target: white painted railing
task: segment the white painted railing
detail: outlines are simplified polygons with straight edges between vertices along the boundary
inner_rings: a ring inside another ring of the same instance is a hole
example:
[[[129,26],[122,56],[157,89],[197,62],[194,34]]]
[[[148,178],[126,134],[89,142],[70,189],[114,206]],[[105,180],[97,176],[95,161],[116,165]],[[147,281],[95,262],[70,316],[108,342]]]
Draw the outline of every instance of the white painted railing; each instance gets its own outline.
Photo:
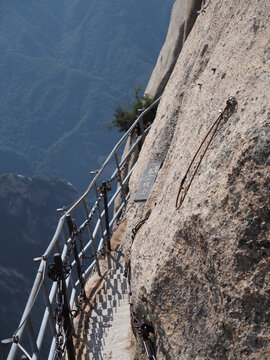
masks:
[[[135,122],[116,145],[100,169],[96,174],[85,192],[71,207],[60,209],[63,213],[58,223],[55,233],[44,254],[39,258],[34,259],[39,265],[32,289],[18,327],[12,338],[2,340],[2,359],[14,360],[20,358],[39,359],[55,359],[56,339],[57,332],[54,312],[56,305],[55,299],[57,291],[57,283],[50,280],[47,276],[48,264],[53,262],[54,254],[59,253],[62,259],[70,258],[71,268],[70,273],[66,279],[67,295],[70,309],[76,306],[81,289],[82,282],[96,271],[99,273],[99,252],[105,245],[109,246],[109,236],[117,222],[124,212],[129,197],[128,182],[135,165],[134,152],[140,148],[151,126],[145,127],[143,123],[143,116],[159,103],[160,97],[153,104],[140,114]],[[75,254],[70,254],[73,237],[70,227],[71,215],[77,225],[76,229],[80,231],[80,242],[78,252],[78,257],[82,274],[78,274],[77,262]],[[106,193],[107,199],[105,203],[101,185],[108,184],[112,187],[112,191]],[[134,140],[129,149],[123,154],[126,142],[133,135]],[[135,138],[134,134],[135,128],[139,130]],[[114,207],[117,198],[118,208]],[[128,162],[132,156],[132,163]]]

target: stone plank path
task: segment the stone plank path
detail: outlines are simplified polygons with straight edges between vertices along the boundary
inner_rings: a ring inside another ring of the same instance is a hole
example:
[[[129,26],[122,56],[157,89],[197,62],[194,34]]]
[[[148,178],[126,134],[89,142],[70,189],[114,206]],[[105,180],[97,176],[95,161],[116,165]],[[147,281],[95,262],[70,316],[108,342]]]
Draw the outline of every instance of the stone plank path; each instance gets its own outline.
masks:
[[[106,270],[106,266],[103,267],[103,278],[98,277],[89,279],[91,284],[86,286],[86,292],[91,293],[90,300],[84,304],[83,310],[75,324],[76,340],[76,358],[79,360],[134,360],[134,339],[130,324],[130,314],[128,300],[128,287],[127,280],[124,276],[124,259],[121,246],[117,245],[116,249],[112,253],[109,259],[106,260],[111,268]]]

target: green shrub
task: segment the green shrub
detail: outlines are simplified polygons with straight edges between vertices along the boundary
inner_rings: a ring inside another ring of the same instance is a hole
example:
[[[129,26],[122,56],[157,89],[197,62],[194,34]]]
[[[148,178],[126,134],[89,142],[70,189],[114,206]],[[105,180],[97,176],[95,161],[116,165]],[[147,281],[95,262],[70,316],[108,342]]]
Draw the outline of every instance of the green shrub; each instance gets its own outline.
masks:
[[[135,88],[134,101],[130,103],[125,103],[121,106],[119,106],[115,109],[114,116],[112,123],[109,127],[109,129],[118,128],[120,132],[126,132],[134,122],[138,115],[140,109],[145,109],[153,103],[155,99],[150,97],[147,93],[143,95],[141,87]],[[151,122],[153,122],[156,112],[156,107],[144,116],[144,124]]]

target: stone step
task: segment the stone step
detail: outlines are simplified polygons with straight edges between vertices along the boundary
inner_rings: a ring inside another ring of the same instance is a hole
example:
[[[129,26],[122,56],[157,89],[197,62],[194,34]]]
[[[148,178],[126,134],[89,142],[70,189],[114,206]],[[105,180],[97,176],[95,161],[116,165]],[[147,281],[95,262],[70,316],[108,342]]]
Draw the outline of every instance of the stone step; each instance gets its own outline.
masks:
[[[110,358],[111,346],[112,343],[117,344],[116,348],[120,355],[119,360],[127,360],[124,354],[130,343],[130,332],[132,332],[130,328],[130,310],[128,302],[128,284],[127,280],[124,276],[124,256],[119,247],[118,251],[114,252],[110,258],[112,267],[104,280],[104,286],[96,297],[91,309],[91,313],[85,325],[84,341],[86,341],[88,347],[84,351],[84,355],[79,359],[84,360],[106,360]]]
[[[100,309],[93,308],[92,311],[91,317],[92,319],[92,315],[101,317],[103,316],[107,316],[113,313],[113,309],[111,308],[105,309],[107,308],[98,308]]]
[[[100,307],[101,303],[97,304],[100,306],[98,307],[94,307],[92,310],[90,318],[89,316],[89,321],[92,322],[97,322],[99,321],[98,318],[110,315],[114,314],[112,313],[118,311],[119,306],[120,307],[124,309],[126,305],[127,307],[128,305],[128,298],[125,299],[121,300],[113,300],[112,303],[113,306],[109,306],[105,307],[106,306],[101,306]]]
[[[118,287],[107,287],[109,288],[102,289],[100,293],[100,294],[105,296],[110,295],[114,296],[115,298],[116,296],[121,298],[122,297],[121,290],[122,290],[120,286],[119,290]]]
[[[120,274],[111,274],[110,277],[107,278],[104,283],[104,288],[105,288],[112,285],[112,284],[119,283],[117,282],[121,283],[123,281],[124,283],[123,276]]]
[[[118,306],[120,302],[127,298],[127,294],[114,295],[102,294],[100,297],[100,301],[95,302],[93,305],[93,309],[105,309],[113,307]]]

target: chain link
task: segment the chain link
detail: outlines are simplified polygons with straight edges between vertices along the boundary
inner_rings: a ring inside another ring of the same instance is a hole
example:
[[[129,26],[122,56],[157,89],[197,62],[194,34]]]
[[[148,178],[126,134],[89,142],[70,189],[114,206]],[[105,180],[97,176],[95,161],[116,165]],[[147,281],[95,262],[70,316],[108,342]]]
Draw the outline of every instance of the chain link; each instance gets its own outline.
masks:
[[[82,259],[90,259],[97,258],[101,256],[105,256],[106,252],[108,251],[106,242],[102,247],[92,255],[86,256],[84,249],[83,242],[82,233],[90,223],[99,208],[100,203],[104,196],[103,192],[101,191],[97,198],[91,211],[88,215],[87,218],[79,228],[73,222],[73,226],[69,241],[66,242],[66,255],[62,261],[63,273],[60,273],[55,264],[49,264],[47,267],[48,271],[47,272],[48,277],[53,281],[57,283],[58,290],[56,296],[56,307],[54,310],[54,317],[56,329],[56,347],[54,355],[54,360],[63,360],[67,357],[65,355],[66,349],[66,345],[73,333],[70,325],[66,332],[64,326],[66,326],[65,321],[66,311],[64,308],[64,302],[63,281],[65,284],[65,279],[70,276],[72,267],[71,264],[71,258],[72,252],[77,240],[79,241],[80,247],[80,251]],[[135,146],[119,168],[115,175],[110,178],[106,183],[106,190],[111,190],[111,184],[116,180],[121,183],[121,174],[127,170],[130,164],[130,161],[133,154],[137,147]],[[72,318],[75,318],[81,311],[85,299],[84,284],[81,289],[78,301],[78,304],[75,309],[69,312]],[[14,337],[14,342],[18,341],[16,335],[21,326],[16,331]],[[138,231],[139,227],[148,219],[144,219],[138,227],[136,231]],[[46,266],[44,266],[43,275],[43,281],[45,276]],[[42,258],[45,262],[48,258],[47,256]],[[134,323],[138,323],[138,321],[134,317]],[[24,324],[27,319],[26,317],[22,324]],[[66,211],[67,207],[61,209]],[[39,292],[40,286],[37,292]],[[134,235],[135,238],[136,233]]]
[[[48,270],[47,274],[49,278],[53,281],[57,281],[60,277],[61,274],[58,272],[57,271],[54,264],[49,264],[48,266]],[[65,278],[66,278],[70,275],[71,269],[71,265],[65,265],[63,262],[63,269],[65,274]]]
[[[150,337],[150,333],[154,334],[154,328],[152,323],[143,316],[140,321],[135,311],[135,308],[132,299],[131,273],[131,264],[130,260],[126,263],[125,268],[124,275],[127,279],[128,283],[128,301],[130,308],[131,322],[132,326],[137,332],[143,343],[148,359],[152,360],[156,360],[156,353],[154,345]],[[134,240],[137,233],[144,223],[148,220],[150,215],[150,211],[148,211],[145,218],[139,222],[137,224],[132,230],[132,244]]]
[[[120,171],[122,172],[126,171],[126,170],[130,164],[130,161],[133,153],[136,149],[136,147],[134,147],[131,152],[125,160],[124,162],[121,166],[121,167]]]
[[[85,300],[85,296],[84,287],[83,287],[80,292],[78,304],[76,305],[76,309],[72,310],[71,313],[72,318],[76,318],[82,309],[83,303]]]
[[[124,276],[127,277],[128,285],[129,289],[128,296],[128,301],[130,308],[131,322],[132,326],[137,332],[143,343],[148,359],[152,360],[156,360],[156,353],[153,341],[150,338],[150,333],[154,334],[154,328],[152,323],[143,316],[141,320],[137,317],[132,299],[131,275],[131,269],[130,260],[125,271]]]
[[[93,208],[88,216],[87,220],[78,228],[77,227],[75,228],[74,229],[72,234],[71,237],[75,237],[83,233],[83,232],[90,223],[93,218],[99,207],[100,202],[104,196],[102,192],[101,192],[98,197],[94,204]],[[98,190],[100,189],[99,187]]]
[[[82,259],[92,259],[97,258],[101,256],[105,256],[106,252],[106,244],[103,245],[101,249],[97,251],[93,254],[88,256],[85,254],[83,242],[82,233],[76,226],[76,225],[73,221],[73,229],[71,237],[74,238],[72,239],[78,238],[80,247],[80,252],[82,255]],[[82,309],[82,306],[85,299],[85,281],[83,285],[81,288],[78,304],[76,305],[76,309],[72,310],[71,312],[72,318],[76,318]]]
[[[61,360],[65,358],[65,343],[66,335],[64,331],[64,320],[63,307],[64,301],[63,284],[61,279],[60,278],[60,274],[57,280],[58,286],[58,291],[56,295],[56,301],[57,307],[55,310],[56,332],[56,347],[54,355],[54,360]]]
[[[137,233],[143,224],[148,220],[150,215],[150,210],[146,215],[146,217],[144,219],[137,223],[137,224],[132,230],[132,242],[133,242]]]
[[[95,253],[88,256],[85,253],[82,234],[93,218],[99,208],[101,200],[104,198],[104,186],[108,192],[111,190],[111,185],[114,180],[120,181],[120,171],[115,176],[110,178],[109,181],[103,183],[102,186],[97,189],[100,193],[97,198],[92,209],[85,222],[78,228],[72,220],[72,225],[70,239],[66,244],[67,248],[66,254],[62,262],[63,271],[65,280],[70,275],[72,267],[71,264],[71,255],[77,241],[79,243],[81,258],[90,260],[105,255],[108,249],[106,243],[97,251]],[[67,333],[72,329],[68,329],[65,333],[64,326],[64,319],[63,308],[64,300],[62,278],[61,279],[62,274],[57,269],[55,264],[48,264],[48,270],[47,274],[50,279],[58,283],[58,290],[56,296],[56,302],[57,306],[54,311],[54,315],[56,326],[56,347],[54,355],[54,360],[64,360],[65,358],[66,344],[68,337]],[[85,282],[83,282],[77,304],[75,309],[71,310],[70,314],[72,318],[76,318],[82,309],[85,298]]]

